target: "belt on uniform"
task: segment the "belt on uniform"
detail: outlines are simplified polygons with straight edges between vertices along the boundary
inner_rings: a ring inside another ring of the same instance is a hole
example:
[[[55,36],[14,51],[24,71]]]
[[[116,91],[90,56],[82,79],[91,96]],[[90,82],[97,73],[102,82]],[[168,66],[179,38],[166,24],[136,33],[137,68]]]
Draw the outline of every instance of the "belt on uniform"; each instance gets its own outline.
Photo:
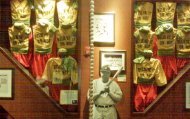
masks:
[[[104,108],[108,108],[114,106],[112,105],[97,105],[95,104],[96,107]]]

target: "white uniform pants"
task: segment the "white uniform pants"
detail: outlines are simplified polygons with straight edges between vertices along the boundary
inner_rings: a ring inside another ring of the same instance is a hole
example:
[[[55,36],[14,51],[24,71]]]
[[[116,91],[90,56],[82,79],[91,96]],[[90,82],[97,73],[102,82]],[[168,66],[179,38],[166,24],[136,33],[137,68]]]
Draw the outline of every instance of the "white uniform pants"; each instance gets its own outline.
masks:
[[[114,106],[106,108],[99,107],[95,107],[95,106],[94,104],[93,111],[93,119],[117,119],[117,114],[116,110]]]

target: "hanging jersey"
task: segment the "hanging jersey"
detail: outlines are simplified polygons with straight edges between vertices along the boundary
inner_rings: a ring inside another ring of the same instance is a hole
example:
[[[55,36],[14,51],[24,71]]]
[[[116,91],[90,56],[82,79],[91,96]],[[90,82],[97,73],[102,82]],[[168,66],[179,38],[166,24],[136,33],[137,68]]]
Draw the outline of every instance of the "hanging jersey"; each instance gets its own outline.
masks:
[[[177,7],[177,22],[178,28],[181,26],[189,26],[190,24],[190,3],[186,2],[188,3],[179,3]]]
[[[12,23],[14,24],[16,22],[22,22],[26,24],[26,25],[30,25],[30,19],[31,11],[30,6],[28,0],[12,0],[10,1],[11,9]]]
[[[34,3],[36,16],[37,23],[39,19],[47,19],[52,23],[54,23],[54,19],[55,5],[55,0],[34,0]]]
[[[178,58],[190,58],[190,28],[189,31],[180,30],[180,28],[177,33],[176,43],[177,55]]]
[[[63,28],[59,28],[59,32],[58,30],[56,37],[57,35],[57,50],[60,51],[58,50],[63,48],[68,50],[66,51],[70,54],[73,54],[75,51],[76,45],[76,41],[77,39],[76,36],[77,35],[72,32],[72,28],[65,29]]]
[[[157,59],[151,58],[150,60],[146,59],[144,60],[140,63],[135,63],[134,61],[134,72],[133,70],[134,76],[133,74],[134,78],[134,84],[146,84],[151,85],[153,84],[159,86],[165,85],[167,82],[166,77],[161,64],[159,60]]]
[[[64,58],[63,59],[61,58],[51,58],[47,61],[42,78],[46,80],[50,80],[52,83],[53,84],[61,84],[70,85],[70,83],[74,84],[78,83],[78,74],[77,63],[75,59],[70,56]]]
[[[48,24],[42,25],[38,24],[33,26],[34,47],[34,52],[36,53],[43,54],[47,54],[52,52],[52,49],[54,37],[55,29],[56,29],[54,25],[50,23],[46,23]]]
[[[70,25],[74,25],[75,27],[77,18],[78,10],[78,5],[77,0],[74,2],[69,1],[68,3],[64,2],[66,0],[60,0],[57,2],[57,6],[58,16],[60,26],[64,25],[65,26]]]
[[[142,27],[138,29],[134,32],[135,44],[135,56],[137,57],[141,56],[141,53],[145,50],[152,50],[153,46],[153,42],[154,32],[153,32],[149,29],[145,29]]]
[[[158,55],[161,56],[166,56],[170,55],[171,56],[175,55],[175,49],[176,37],[177,31],[173,26],[172,24],[163,24],[156,28],[155,32],[158,40],[157,39]]]
[[[9,34],[10,46],[12,52],[23,54],[27,54],[29,49],[29,36],[31,32],[31,28],[23,24],[23,26],[17,27],[13,25],[11,28],[10,26],[8,30]]]
[[[152,16],[153,8],[153,4],[149,2],[138,2],[135,4],[134,11],[134,17],[135,27],[137,27],[137,28],[143,25],[147,25],[151,26]]]
[[[176,6],[176,3],[172,2],[156,2],[156,12],[157,26],[158,26],[164,23],[173,23]]]

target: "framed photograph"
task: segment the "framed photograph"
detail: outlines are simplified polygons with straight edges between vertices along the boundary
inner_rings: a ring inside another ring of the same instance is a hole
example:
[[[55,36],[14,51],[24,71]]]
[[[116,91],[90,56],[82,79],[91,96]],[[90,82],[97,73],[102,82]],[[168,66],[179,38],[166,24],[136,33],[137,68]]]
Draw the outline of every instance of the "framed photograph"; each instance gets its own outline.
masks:
[[[117,70],[119,70],[122,66],[123,68],[120,74],[125,74],[126,70],[126,62],[125,64],[126,58],[126,51],[124,50],[107,51],[102,51],[101,49],[100,54],[100,61],[99,72],[101,68],[101,67],[105,65],[109,65],[109,66],[111,70],[111,76],[113,76]]]
[[[186,92],[185,90],[186,94],[186,102],[185,100],[186,104],[185,105],[186,109],[190,109],[190,82],[186,82]]]
[[[13,69],[0,69],[0,99],[12,99],[13,97]]]
[[[115,42],[115,34],[114,36],[115,33],[114,23],[115,25],[114,21],[114,17],[115,17],[114,13],[95,13],[94,16],[93,32],[94,43],[97,44],[95,43],[108,44],[114,44]]]
[[[77,105],[78,103],[78,90],[61,90],[60,93],[60,104],[63,105]]]

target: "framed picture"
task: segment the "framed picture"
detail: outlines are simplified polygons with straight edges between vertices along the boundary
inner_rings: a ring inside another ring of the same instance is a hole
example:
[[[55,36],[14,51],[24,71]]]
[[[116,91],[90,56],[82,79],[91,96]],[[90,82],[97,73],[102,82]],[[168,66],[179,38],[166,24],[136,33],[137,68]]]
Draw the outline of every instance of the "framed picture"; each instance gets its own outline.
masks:
[[[101,49],[100,54],[100,61],[99,70],[100,70],[102,66],[106,65],[110,65],[109,66],[111,70],[111,76],[113,76],[117,70],[118,70],[122,67],[123,67],[121,73],[121,74],[125,74],[126,70],[126,62],[125,64],[126,58],[126,51],[124,50],[107,51],[102,51]]]
[[[185,100],[186,104],[185,105],[186,109],[190,109],[190,82],[186,82],[186,92],[185,90],[186,94],[186,102]]]
[[[12,99],[13,97],[13,69],[0,69],[0,99]]]
[[[93,37],[95,45],[96,43],[107,44],[114,44],[115,42],[115,37],[114,33],[115,35],[114,20],[114,15],[115,17],[114,13],[95,13],[94,16],[93,32]]]
[[[61,90],[60,93],[60,104],[63,105],[77,105],[78,103],[78,90]]]

